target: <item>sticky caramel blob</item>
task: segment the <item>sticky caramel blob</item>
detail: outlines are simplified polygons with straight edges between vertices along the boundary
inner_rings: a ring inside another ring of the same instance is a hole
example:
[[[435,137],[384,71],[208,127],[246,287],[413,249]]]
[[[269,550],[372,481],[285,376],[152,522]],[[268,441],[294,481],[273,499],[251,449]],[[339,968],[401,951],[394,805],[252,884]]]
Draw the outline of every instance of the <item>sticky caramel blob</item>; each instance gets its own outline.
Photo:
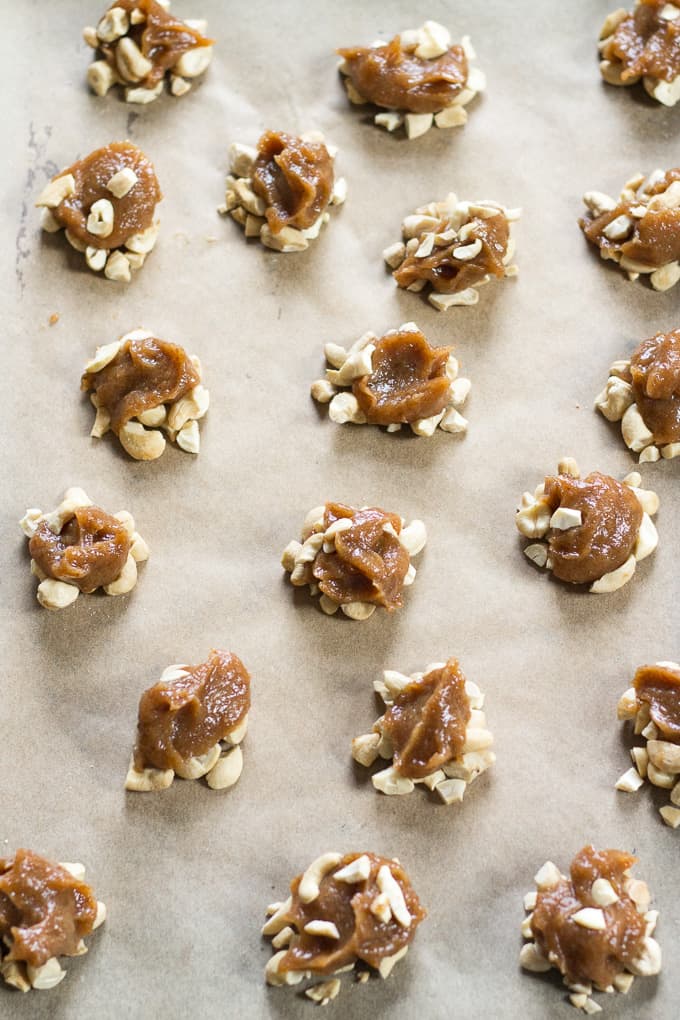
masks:
[[[81,390],[96,392],[99,407],[103,408],[110,414],[112,430],[117,434],[125,424],[145,411],[168,402],[173,402],[181,398],[200,382],[198,372],[182,347],[151,337],[141,339],[129,339],[123,344],[113,360],[98,372],[85,373],[81,380]]]
[[[136,24],[130,24],[126,36],[134,41],[144,57],[152,63],[152,67],[146,77],[139,81],[139,88],[152,89],[162,79],[167,71],[172,69],[183,54],[188,50],[212,45],[214,40],[204,37],[201,33],[173,15],[155,0],[115,0],[111,7],[122,8],[130,15],[134,10],[143,14],[143,20]],[[120,71],[115,58],[117,39],[109,43],[99,41],[98,46],[105,59],[116,72]]]
[[[456,659],[450,659],[444,667],[432,670],[419,680],[411,682],[397,696],[380,721],[380,729],[390,740],[394,749],[394,767],[401,775],[414,779],[419,779],[429,775],[461,754],[465,743],[466,726],[470,718],[470,703],[465,687],[465,678]]]
[[[90,593],[99,587],[107,585],[118,578],[126,562],[132,543],[123,523],[97,506],[91,505],[75,508],[72,516],[56,535],[45,521],[41,522],[29,543],[29,551],[32,558],[48,577],[77,586],[83,593]]]
[[[462,46],[452,46],[441,56],[431,59],[417,57],[413,51],[402,48],[401,39],[398,34],[386,45],[375,47],[356,47],[344,48],[337,51],[345,60],[349,76],[358,93],[365,99],[381,107],[417,113],[435,113],[450,105],[464,87],[468,73],[468,62]]]
[[[623,257],[650,267],[659,267],[680,259],[680,201],[677,208],[667,208],[663,194],[675,182],[680,180],[680,168],[674,168],[667,171],[661,179],[645,189],[644,194],[620,201],[613,210],[580,219],[579,223],[587,239],[594,244],[608,257]],[[604,232],[605,228],[620,216],[627,216],[632,223],[625,239],[609,239]],[[633,215],[633,210],[637,210],[638,215]],[[644,215],[638,214],[644,209]]]
[[[552,888],[539,891],[531,922],[531,930],[538,945],[570,983],[593,983],[599,989],[608,988],[619,973],[641,954],[646,925],[644,918],[626,892],[626,871],[637,861],[635,857],[617,850],[597,850],[591,845],[583,848],[572,861],[569,877]],[[607,927],[603,931],[586,928],[572,920],[572,915],[585,907],[596,907],[591,890],[594,881],[600,878],[609,881],[620,899],[603,909]]]
[[[335,537],[335,551],[330,553],[318,551],[313,566],[313,573],[322,592],[338,604],[360,601],[383,606],[389,611],[401,607],[403,583],[410,563],[409,555],[397,538],[402,528],[400,516],[375,508],[356,509],[339,503],[327,503],[324,518],[324,531],[337,519],[346,518],[352,521],[352,526],[343,531],[338,531]]]
[[[432,348],[421,331],[400,330],[389,333],[376,342],[372,360],[372,373],[355,381],[352,388],[359,405],[369,423],[384,425],[396,423],[408,423],[437,414],[447,406],[450,398],[450,381],[446,374],[446,365],[451,347]]]
[[[112,249],[119,247],[130,237],[152,227],[155,207],[162,195],[153,165],[140,149],[129,142],[114,142],[97,150],[60,172],[54,179],[71,174],[75,182],[75,193],[63,199],[57,207],[51,210],[56,220],[84,245],[97,248]],[[105,237],[90,233],[86,227],[91,205],[104,198],[113,205],[114,217],[113,231]],[[124,197],[116,198],[106,185],[117,172],[127,168],[134,172],[139,179]]]
[[[646,425],[653,434],[655,443],[662,444],[680,442],[680,329],[665,333],[658,333],[653,337],[642,341],[632,356],[629,373],[637,406]]]
[[[663,740],[680,745],[680,671],[670,667],[655,665],[644,665],[635,672],[634,684],[638,701],[649,704],[651,718],[661,733]]]
[[[77,879],[64,868],[26,849],[19,849],[13,857],[0,859],[0,937],[9,950],[2,959],[22,961],[33,967],[40,967],[53,957],[79,955],[80,940],[92,931],[97,913],[97,902],[90,887]]]
[[[564,474],[545,479],[545,499],[553,513],[560,506],[580,511],[582,516],[582,524],[565,530],[551,529],[548,534],[549,550],[553,572],[559,579],[572,583],[590,583],[621,566],[633,552],[642,518],[642,507],[630,488],[607,475],[594,471],[583,480]]]
[[[403,868],[394,861],[371,853],[352,853],[344,856],[336,867],[322,879],[319,885],[319,894],[311,903],[302,903],[298,892],[302,876],[297,876],[291,884],[292,903],[284,922],[295,930],[295,934],[279,966],[280,971],[310,971],[315,974],[325,975],[361,960],[376,969],[382,960],[393,955],[412,941],[417,927],[426,914]],[[376,881],[381,867],[388,868],[402,892],[411,921],[406,928],[392,916],[387,922],[380,921],[369,909],[381,892]],[[359,857],[367,857],[370,863],[370,874],[366,880],[352,883],[334,879],[334,875]],[[310,922],[319,919],[335,923],[340,938],[308,934],[302,929]]]
[[[185,675],[166,681],[160,681],[143,693],[139,707],[137,741],[134,752],[134,762],[137,772],[149,767],[160,769],[181,769],[191,758],[203,756],[238,726],[250,709],[250,675],[239,658],[232,653],[221,650],[212,650],[207,661],[198,665],[182,667]]]
[[[667,0],[638,0],[635,8],[619,24],[611,37],[606,41],[601,53],[604,59],[620,62],[623,66],[620,73],[622,81],[633,83],[643,76],[649,76],[671,82],[680,74],[680,21],[664,19],[661,14],[668,5]]]
[[[474,217],[469,221],[472,226],[466,226],[467,236],[464,243],[458,240],[436,245],[429,256],[408,255],[393,274],[398,286],[405,288],[422,279],[428,281],[434,290],[441,293],[452,294],[477,284],[488,275],[502,278],[506,274],[503,260],[508,251],[509,226],[505,216],[500,212],[487,218]],[[453,253],[457,248],[470,246],[477,240],[481,241],[481,250],[473,258],[457,259]],[[446,231],[448,224],[444,219],[435,232]]]
[[[252,170],[252,186],[254,191],[267,202],[265,215],[272,233],[278,233],[287,226],[302,230],[311,227],[325,210],[330,200],[334,182],[333,160],[322,142],[313,142],[281,132],[266,131],[260,138],[258,144],[258,154]]]

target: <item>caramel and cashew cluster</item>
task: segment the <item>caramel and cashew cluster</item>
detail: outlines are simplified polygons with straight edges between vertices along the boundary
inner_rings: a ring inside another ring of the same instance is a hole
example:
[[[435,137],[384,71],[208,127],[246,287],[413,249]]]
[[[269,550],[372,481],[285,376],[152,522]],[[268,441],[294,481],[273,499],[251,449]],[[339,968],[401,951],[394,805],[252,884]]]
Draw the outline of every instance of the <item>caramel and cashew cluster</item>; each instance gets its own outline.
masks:
[[[410,560],[425,547],[427,537],[425,526],[419,519],[407,524],[399,515],[374,507],[357,508],[332,501],[313,509],[308,513],[302,528],[301,541],[291,541],[283,552],[281,562],[295,588],[309,586],[311,595],[320,597],[320,608],[329,616],[340,610],[352,620],[367,620],[380,605],[390,612],[402,607],[402,589],[412,584],[416,576],[416,569]]]
[[[600,69],[603,79],[612,86],[633,86],[641,80],[647,93],[665,106],[672,107],[680,100],[680,2],[664,0],[637,0],[632,11],[620,8],[607,16],[600,32],[599,50],[601,57]]]
[[[217,210],[223,214],[229,214],[243,229],[247,238],[256,237],[268,248],[284,253],[304,251],[330,219],[329,207],[344,204],[347,192],[346,180],[335,176],[336,147],[327,142],[320,131],[308,132],[298,137],[282,132],[267,131],[260,138],[256,148],[238,143],[232,144],[229,151],[230,171],[226,181],[225,203]]]
[[[126,509],[111,515],[93,503],[82,489],[73,487],[67,490],[61,503],[54,511],[43,513],[39,508],[29,508],[19,524],[29,540],[31,571],[38,579],[37,599],[43,607],[53,610],[65,608],[75,602],[81,592],[89,594],[101,587],[107,595],[123,595],[131,591],[137,583],[137,564],[149,558],[149,548],[135,528],[133,516]]]
[[[204,36],[208,24],[203,20],[182,20],[168,13],[169,0],[116,0],[95,26],[83,29],[84,40],[95,52],[96,60],[90,64],[87,74],[88,84],[96,95],[103,96],[115,85],[122,85],[127,103],[146,104],[152,102],[162,93],[166,77],[171,95],[179,97],[191,90],[193,81],[206,70],[212,59],[212,40]]]
[[[403,126],[409,140],[421,136],[434,126],[445,129],[464,125],[467,121],[465,106],[486,88],[486,77],[479,68],[469,66],[476,56],[468,36],[462,37],[460,45],[453,45],[448,29],[434,21],[426,21],[420,28],[403,31],[389,42],[377,39],[368,47],[341,48],[337,52],[343,58],[339,68],[350,103],[358,106],[371,104],[382,109],[374,117],[374,123],[392,133]]]
[[[611,422],[621,422],[622,437],[628,448],[639,454],[640,463],[680,457],[680,329],[658,334],[640,343],[630,359],[619,360],[612,364],[605,388],[595,399],[595,407]]]
[[[653,289],[666,292],[680,280],[680,168],[665,170],[658,168],[647,176],[639,172],[626,182],[617,201],[601,191],[587,191],[582,198],[588,211],[579,224],[586,238],[599,249],[602,258],[618,263],[632,281],[646,274]]]
[[[651,518],[658,510],[660,500],[654,491],[641,489],[641,476],[633,471],[621,482],[608,475],[594,471],[582,480],[576,460],[564,457],[559,463],[557,476],[549,476],[532,492],[524,492],[515,519],[516,527],[525,538],[544,540],[525,546],[524,553],[537,567],[549,570],[560,580],[571,584],[588,585],[592,593],[608,593],[618,590],[632,578],[638,562],[651,554],[658,544],[658,534]]]
[[[402,224],[403,241],[394,243],[383,251],[383,257],[399,287],[417,293],[429,286],[428,300],[436,309],[443,311],[454,305],[475,305],[479,299],[478,288],[493,278],[515,277],[519,270],[512,262],[516,246],[512,234],[513,224],[521,215],[521,209],[508,209],[494,201],[482,200],[477,202],[459,201],[454,193],[449,193],[445,200],[421,206],[405,218]]]
[[[646,883],[632,877],[632,869],[638,858],[618,850],[598,850],[589,844],[576,854],[571,864],[569,876],[562,874],[553,862],[547,861],[534,876],[535,889],[524,896],[524,907],[527,914],[521,926],[522,936],[527,940],[520,953],[520,964],[525,970],[539,973],[557,969],[563,977],[572,1005],[589,1015],[601,1012],[602,1008],[591,996],[593,991],[628,993],[635,978],[657,975],[661,968],[661,948],[653,936],[659,911],[649,910],[650,894]]]
[[[374,971],[386,980],[398,961],[405,956],[418,926],[426,915],[405,871],[398,861],[367,852],[345,854],[329,852],[314,860],[305,872],[291,881],[290,896],[284,901],[271,904],[267,910],[268,918],[261,933],[271,938],[276,952],[267,963],[265,974],[267,983],[274,986],[297,985],[305,979],[323,976],[331,979],[306,989],[305,996],[323,1005],[339,994],[341,985],[338,974],[355,969],[356,981],[365,982]]]
[[[0,858],[0,974],[7,984],[23,992],[33,989],[48,990],[59,984],[67,974],[59,962],[59,957],[74,957],[86,954],[88,950],[84,940],[106,920],[106,908],[84,881],[85,869],[81,863],[54,863],[27,849],[18,849],[13,857]]]
[[[52,234],[64,229],[67,241],[75,250],[84,254],[86,264],[94,272],[104,271],[105,278],[120,282],[130,282],[132,271],[140,268],[155,245],[159,226],[154,214],[162,195],[153,165],[140,149],[129,142],[114,142],[89,154],[55,176],[43,190],[35,205],[42,208],[41,228]]]
[[[468,422],[460,412],[470,394],[470,380],[458,376],[458,363],[450,347],[433,348],[414,322],[408,322],[380,337],[368,331],[348,349],[334,343],[325,344],[324,353],[329,365],[325,377],[312,383],[311,394],[316,401],[329,404],[329,418],[336,423],[373,424],[386,426],[388,432],[397,432],[406,424],[417,436],[432,436],[438,427],[447,432],[461,434],[467,433]]]
[[[243,770],[243,757],[240,745],[246,734],[250,707],[250,676],[241,660],[234,653],[213,649],[206,662],[197,665],[173,664],[164,670],[159,681],[143,693],[139,705],[137,739],[124,786],[128,791],[145,792],[167,789],[173,782],[175,775],[190,781],[204,777],[212,790],[226,789],[236,784]]]
[[[670,661],[662,661],[654,664],[641,666],[636,671],[632,686],[620,698],[617,711],[619,720],[633,722],[635,735],[642,737],[646,744],[631,748],[631,755],[634,765],[617,780],[616,789],[625,792],[638,792],[646,779],[653,785],[670,791],[670,804],[660,807],[659,812],[665,824],[674,829],[680,828],[680,664]]]
[[[495,762],[495,754],[490,750],[494,738],[486,725],[486,717],[483,711],[484,696],[476,685],[465,678],[457,659],[427,665],[425,671],[407,675],[391,670],[384,671],[382,681],[375,681],[373,685],[388,709],[374,724],[372,732],[355,738],[352,742],[352,758],[368,768],[379,758],[393,761],[391,765],[372,775],[372,783],[376,790],[388,795],[410,794],[419,783],[436,792],[445,804],[461,803],[469,785]]]
[[[182,347],[157,338],[146,330],[138,329],[126,334],[116,341],[97,348],[94,358],[88,362],[81,380],[81,390],[88,392],[97,415],[89,435],[99,439],[111,430],[130,456],[138,460],[155,460],[164,452],[166,441],[163,432],[185,452],[197,454],[200,448],[199,420],[206,414],[209,404],[209,392],[201,383],[201,366],[198,357],[186,353]]]

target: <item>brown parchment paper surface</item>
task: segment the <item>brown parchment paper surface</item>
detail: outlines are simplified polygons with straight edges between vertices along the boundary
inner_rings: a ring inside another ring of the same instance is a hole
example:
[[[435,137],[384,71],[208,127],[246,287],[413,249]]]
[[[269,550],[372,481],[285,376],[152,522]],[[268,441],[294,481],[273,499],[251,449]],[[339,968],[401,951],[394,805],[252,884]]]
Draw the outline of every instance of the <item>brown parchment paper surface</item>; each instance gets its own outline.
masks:
[[[176,0],[177,14],[205,18],[217,43],[210,71],[188,96],[138,107],[89,95],[84,80],[89,53],[79,33],[102,13],[96,2],[26,2],[3,5],[5,132],[2,189],[4,267],[2,593],[4,616],[0,755],[3,853],[25,845],[60,860],[81,860],[110,917],[57,990],[24,995],[0,988],[0,1015],[16,1018],[299,1017],[316,1009],[294,990],[267,990],[262,973],[271,948],[259,936],[264,909],[320,851],[368,849],[400,857],[430,914],[408,955],[388,981],[346,987],[327,1013],[341,1018],[573,1017],[559,982],[519,972],[521,901],[538,866],[550,857],[564,868],[585,841],[635,851],[655,897],[665,964],[660,979],[636,981],[630,996],[599,996],[609,1017],[671,1019],[680,1000],[679,838],[657,816],[667,793],[616,794],[612,784],[631,762],[615,706],[639,662],[679,658],[677,557],[679,461],[643,466],[643,484],[660,493],[659,548],[624,589],[606,598],[581,594],[542,577],[523,556],[513,520],[519,494],[537,484],[563,454],[621,477],[636,466],[619,433],[591,409],[613,359],[628,355],[643,336],[680,325],[680,286],[663,295],[631,282],[589,250],[576,225],[585,189],[617,191],[632,172],[676,165],[680,109],[666,110],[634,91],[605,87],[598,76],[596,38],[611,1],[431,3],[227,3]],[[484,691],[499,760],[458,806],[446,808],[421,789],[404,799],[379,796],[348,755],[351,737],[368,729],[379,712],[371,684],[385,667],[412,672],[453,654]],[[213,645],[235,650],[253,674],[253,705],[242,779],[229,793],[178,780],[167,793],[134,796],[123,791],[140,694],[170,662],[201,662]],[[455,343],[463,374],[472,379],[468,437],[407,438],[369,427],[336,426],[309,399],[309,384],[323,372],[323,342],[350,343],[367,329],[381,331],[414,319],[434,343]],[[311,507],[328,499],[377,504],[426,522],[430,537],[402,611],[360,623],[325,616],[286,582],[278,558]],[[199,354],[212,398],[197,459],[171,447],[155,464],[134,463],[111,440],[90,440],[93,409],[78,391],[81,368],[96,346],[140,325]],[[333,48],[387,36],[430,17],[473,39],[489,90],[469,107],[469,125],[408,142],[375,128],[343,95]],[[101,144],[128,137],[153,159],[165,196],[159,245],[128,288],[94,276],[60,237],[41,236],[33,201],[50,175]],[[290,131],[320,128],[341,148],[336,165],[349,182],[348,200],[305,254],[279,255],[247,242],[232,220],[218,218],[230,141],[252,143],[268,127]],[[519,279],[488,285],[475,308],[438,313],[417,295],[397,291],[380,258],[407,212],[450,191],[524,207],[518,230]],[[27,506],[54,507],[68,485],[80,485],[106,509],[130,509],[153,554],[127,598],[85,597],[59,614],[40,609],[18,520]]]

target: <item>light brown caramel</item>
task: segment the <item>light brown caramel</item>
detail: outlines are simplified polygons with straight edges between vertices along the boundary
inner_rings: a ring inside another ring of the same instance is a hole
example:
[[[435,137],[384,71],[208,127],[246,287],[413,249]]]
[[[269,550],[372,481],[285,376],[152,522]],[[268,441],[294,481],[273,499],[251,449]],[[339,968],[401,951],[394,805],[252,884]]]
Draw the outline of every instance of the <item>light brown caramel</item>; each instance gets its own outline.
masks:
[[[446,373],[446,365],[451,347],[432,348],[421,331],[402,330],[389,333],[375,342],[375,350],[372,355],[372,373],[355,381],[352,388],[355,397],[368,422],[382,425],[408,423],[433,416],[443,410],[450,401],[450,381]]]
[[[391,741],[394,751],[394,768],[403,776],[414,779],[420,779],[435,772],[443,764],[452,760],[462,753],[466,735],[466,727],[470,717],[470,703],[465,687],[465,678],[456,659],[450,659],[444,667],[432,670],[419,680],[412,681],[396,697],[374,730],[382,733]]]
[[[335,868],[322,879],[319,885],[319,894],[311,903],[303,903],[298,895],[302,876],[297,876],[291,883],[291,905],[282,921],[294,929],[295,934],[285,955],[279,964],[279,971],[307,971],[321,975],[330,974],[359,960],[377,969],[382,960],[393,955],[412,941],[417,927],[426,914],[403,868],[394,861],[371,853],[363,854],[353,853],[344,856]],[[377,881],[378,872],[383,865],[389,868],[403,895],[411,920],[406,928],[392,916],[387,922],[380,921],[369,909],[380,893]],[[370,876],[364,881],[350,883],[336,880],[334,874],[363,855],[370,860]],[[303,932],[305,924],[319,919],[335,923],[339,934],[338,939]]]
[[[664,741],[680,744],[680,671],[674,668],[656,665],[644,665],[635,672],[634,684],[638,701],[649,705],[651,719],[659,730]]]
[[[464,87],[468,73],[468,62],[462,46],[452,46],[443,54],[433,59],[421,58],[401,46],[401,39],[398,34],[386,45],[374,47],[354,47],[338,49],[337,53],[345,59],[348,75],[357,91],[363,98],[380,107],[418,113],[434,113],[450,105]]]
[[[531,930],[538,946],[570,983],[592,983],[599,989],[608,989],[616,976],[641,954],[646,926],[644,918],[626,892],[626,872],[636,861],[635,857],[617,850],[597,850],[591,845],[583,848],[572,861],[569,877],[550,889],[538,890],[536,906],[531,919]],[[598,930],[582,927],[571,916],[585,907],[596,907],[591,890],[594,881],[600,878],[609,881],[620,899],[603,909],[607,928]]]
[[[182,667],[185,675],[166,681],[160,681],[143,693],[139,707],[137,742],[134,751],[134,764],[137,772],[147,768],[182,770],[190,758],[202,756],[223,740],[240,724],[250,708],[250,676],[240,659],[232,653],[221,650],[212,650],[207,661],[198,665]]]
[[[144,14],[144,20],[138,24],[131,24],[125,36],[134,41],[144,57],[150,61],[153,65],[147,76],[139,82],[139,88],[152,89],[177,62],[185,51],[212,45],[213,40],[205,37],[198,31],[174,16],[155,0],[114,0],[112,7],[121,8],[129,14],[136,10]],[[98,46],[107,62],[114,70],[119,71],[115,57],[117,39],[111,43],[99,41]]]
[[[114,359],[97,372],[85,373],[81,380],[81,390],[92,391],[97,395],[98,406],[106,410],[110,416],[112,430],[117,434],[126,423],[146,411],[168,402],[173,402],[181,398],[200,382],[198,372],[183,348],[163,340],[149,337],[142,339],[128,339],[119,350]]]
[[[653,337],[642,341],[631,358],[629,374],[637,406],[646,425],[653,434],[655,443],[662,444],[680,442],[680,329],[666,333],[658,333]]]
[[[436,292],[448,294],[456,293],[478,283],[488,275],[502,278],[505,274],[504,258],[508,251],[509,226],[504,213],[500,212],[487,218],[472,217],[466,227],[467,236],[464,245],[472,245],[478,238],[481,242],[481,251],[471,259],[457,260],[453,254],[453,249],[464,244],[459,241],[436,244],[430,256],[408,255],[393,274],[398,286],[405,288],[421,280],[428,281]],[[446,230],[448,223],[443,220],[435,232]]]
[[[54,179],[71,174],[75,183],[75,193],[63,199],[57,207],[51,210],[57,222],[84,245],[96,248],[113,249],[123,245],[128,238],[152,226],[155,207],[163,196],[152,164],[142,151],[130,142],[113,142],[89,154],[59,173]],[[112,204],[114,213],[113,231],[105,237],[90,233],[86,226],[92,204],[103,198]],[[137,182],[124,197],[118,199],[108,190],[107,184],[116,173],[127,168],[137,175]]]
[[[3,961],[22,961],[33,967],[40,967],[53,957],[79,955],[80,940],[92,931],[97,914],[97,902],[90,887],[77,879],[66,869],[26,849],[19,849],[13,857],[0,859],[0,938],[5,943],[0,951]]]
[[[624,83],[637,81],[641,76],[649,76],[671,82],[680,74],[680,23],[676,20],[666,20],[659,15],[667,5],[667,0],[637,0],[636,6],[618,25],[613,34],[605,43],[602,49],[602,58],[621,63],[620,77]]]
[[[29,554],[47,577],[75,585],[84,593],[89,593],[102,586],[108,585],[120,576],[130,551],[131,540],[123,523],[97,506],[89,505],[76,508],[72,516],[62,527],[59,533],[55,534],[45,521],[41,522],[29,542]]]
[[[577,479],[567,474],[545,478],[545,499],[553,513],[559,506],[581,511],[582,524],[563,530],[551,529],[548,535],[549,551],[554,575],[564,581],[581,584],[595,581],[625,563],[633,551],[642,519],[642,509],[634,492],[627,486],[607,475],[595,471],[583,479]]]
[[[385,529],[388,524],[398,536],[402,528],[400,516],[375,508],[357,509],[338,503],[327,503],[324,518],[324,530],[341,517],[352,520],[352,526],[335,534],[335,552],[326,553],[322,550],[317,553],[313,566],[313,574],[322,592],[338,604],[365,602],[383,606],[390,611],[402,606],[401,595],[410,560],[409,555],[396,536]]]
[[[272,232],[277,234],[285,227],[292,227],[301,230],[311,227],[327,207],[333,190],[334,178],[333,160],[322,142],[313,142],[281,132],[266,131],[260,138],[258,144],[258,154],[252,170],[252,187],[254,192],[266,201],[265,217]]]
[[[648,208],[642,216],[633,216],[631,211],[645,205],[650,198],[654,202],[654,196],[663,193],[676,181],[680,181],[680,168],[674,168],[667,171],[661,179],[645,189],[644,197],[635,197],[619,202],[614,209],[597,215],[580,218],[579,223],[587,239],[594,244],[608,257],[623,257],[648,266],[659,267],[680,259],[680,208]],[[621,215],[630,217],[633,225],[625,240],[610,240],[604,233],[605,228]]]

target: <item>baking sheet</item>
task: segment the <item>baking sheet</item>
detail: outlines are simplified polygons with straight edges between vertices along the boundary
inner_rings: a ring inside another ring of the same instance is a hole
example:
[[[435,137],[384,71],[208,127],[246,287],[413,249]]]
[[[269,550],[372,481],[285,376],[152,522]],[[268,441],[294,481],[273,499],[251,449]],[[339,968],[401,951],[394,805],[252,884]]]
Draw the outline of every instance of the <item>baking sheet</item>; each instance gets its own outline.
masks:
[[[550,857],[564,868],[584,841],[636,851],[655,896],[665,967],[659,980],[636,981],[629,997],[601,997],[608,1017],[675,1017],[680,996],[678,838],[656,814],[666,793],[615,794],[613,782],[630,763],[615,704],[641,661],[678,658],[677,491],[680,462],[643,466],[644,483],[660,493],[659,548],[620,593],[599,599],[571,591],[539,575],[525,559],[512,520],[518,497],[569,453],[583,466],[622,475],[635,467],[619,436],[591,407],[612,359],[628,355],[642,337],[679,324],[680,287],[664,295],[628,281],[589,250],[575,223],[584,189],[616,191],[631,172],[675,165],[680,112],[600,84],[594,40],[612,0],[530,3],[285,3],[263,0],[247,5],[177,0],[177,14],[205,18],[218,42],[210,71],[190,95],[140,108],[88,95],[84,79],[89,54],[79,32],[101,14],[97,3],[32,1],[4,7],[6,154],[2,184],[7,289],[2,448],[5,484],[1,539],[5,675],[1,701],[2,847],[29,846],[59,860],[81,860],[110,917],[55,991],[24,996],[0,988],[0,1013],[18,1018],[294,1017],[315,1009],[293,991],[266,989],[262,973],[271,948],[258,936],[266,903],[285,895],[288,880],[324,849],[371,850],[400,857],[429,913],[408,956],[388,981],[346,987],[328,1012],[339,1017],[574,1017],[556,981],[519,972],[521,903],[538,865]],[[421,790],[406,798],[379,797],[349,756],[349,741],[378,715],[371,682],[387,667],[410,672],[451,654],[485,691],[498,760],[458,807],[445,808]],[[224,795],[182,780],[162,795],[125,795],[123,787],[140,694],[171,661],[199,662],[215,644],[236,651],[253,674],[253,706],[242,780]],[[309,400],[308,387],[323,371],[323,342],[349,343],[368,328],[379,332],[413,318],[436,343],[453,343],[472,388],[468,437],[411,438],[334,424]],[[359,624],[327,616],[285,581],[278,557],[310,508],[328,498],[380,505],[426,522],[430,538],[401,612]],[[92,408],[78,393],[79,374],[95,346],[142,325],[200,355],[212,400],[198,459],[171,448],[154,464],[133,463],[111,439],[90,440]],[[489,83],[463,130],[435,131],[412,143],[377,130],[344,99],[332,50],[416,25],[429,16],[471,36]],[[153,159],[165,194],[158,247],[128,288],[94,277],[60,237],[41,236],[33,201],[50,174],[103,143],[128,137]],[[279,256],[245,240],[235,223],[218,218],[230,141],[252,143],[268,127],[292,131],[319,128],[340,147],[338,169],[349,181],[348,201],[305,254]],[[519,279],[484,287],[478,306],[438,313],[418,296],[396,290],[380,259],[406,212],[449,191],[524,207],[518,233]],[[153,552],[132,595],[124,598],[86,597],[56,615],[39,608],[18,521],[27,506],[54,507],[68,485],[80,485],[107,510],[130,509]]]

